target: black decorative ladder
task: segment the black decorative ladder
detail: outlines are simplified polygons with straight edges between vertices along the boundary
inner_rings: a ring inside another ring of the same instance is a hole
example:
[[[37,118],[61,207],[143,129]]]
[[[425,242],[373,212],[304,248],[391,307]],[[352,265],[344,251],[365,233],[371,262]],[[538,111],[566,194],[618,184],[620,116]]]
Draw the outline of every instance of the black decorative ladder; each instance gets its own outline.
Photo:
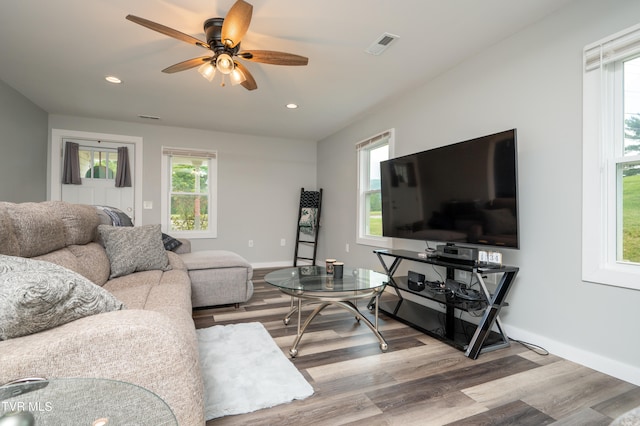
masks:
[[[313,266],[315,264],[317,253],[318,238],[320,223],[322,199],[322,188],[318,191],[306,191],[301,187],[300,200],[296,232],[296,241],[293,266],[297,266],[298,260],[303,260],[310,261]],[[299,250],[301,244],[304,246],[309,246],[313,248],[313,257],[301,256]],[[302,238],[301,234],[306,234]]]

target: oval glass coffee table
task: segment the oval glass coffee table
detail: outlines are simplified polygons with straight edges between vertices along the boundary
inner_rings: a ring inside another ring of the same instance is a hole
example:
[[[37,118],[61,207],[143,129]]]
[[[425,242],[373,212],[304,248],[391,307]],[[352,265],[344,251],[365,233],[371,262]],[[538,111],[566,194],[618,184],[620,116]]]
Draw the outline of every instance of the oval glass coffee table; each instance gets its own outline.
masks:
[[[115,380],[83,378],[60,378],[51,380],[39,379],[30,379],[26,382],[0,386],[0,426],[8,425],[80,425],[95,426],[132,425],[177,426],[177,421],[171,409],[159,396],[144,388],[133,384]]]
[[[388,279],[386,275],[368,269],[344,267],[343,275],[340,279],[326,273],[326,267],[316,266],[300,266],[273,271],[264,276],[265,282],[279,288],[283,293],[293,296],[291,310],[284,319],[284,323],[288,324],[291,317],[297,313],[297,333],[296,338],[289,352],[292,358],[297,356],[299,343],[306,329],[316,316],[328,306],[338,306],[354,314],[357,321],[361,320],[368,326],[378,339],[382,352],[386,351],[388,346],[378,329],[378,299],[386,284]],[[374,300],[374,323],[364,317],[353,302],[358,299],[365,299]],[[310,304],[319,304],[301,325],[301,315],[303,300],[305,305]]]

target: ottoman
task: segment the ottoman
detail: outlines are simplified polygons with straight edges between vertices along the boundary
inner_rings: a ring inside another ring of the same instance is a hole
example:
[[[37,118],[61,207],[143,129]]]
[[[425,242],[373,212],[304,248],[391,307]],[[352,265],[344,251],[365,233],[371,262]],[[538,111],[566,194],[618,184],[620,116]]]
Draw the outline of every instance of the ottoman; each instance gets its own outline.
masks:
[[[243,258],[234,252],[222,250],[204,250],[200,251],[183,253],[179,254],[186,266],[191,280],[192,294],[192,304],[193,308],[232,304],[236,306],[249,300],[253,294],[253,284],[251,280],[253,275],[252,266]]]

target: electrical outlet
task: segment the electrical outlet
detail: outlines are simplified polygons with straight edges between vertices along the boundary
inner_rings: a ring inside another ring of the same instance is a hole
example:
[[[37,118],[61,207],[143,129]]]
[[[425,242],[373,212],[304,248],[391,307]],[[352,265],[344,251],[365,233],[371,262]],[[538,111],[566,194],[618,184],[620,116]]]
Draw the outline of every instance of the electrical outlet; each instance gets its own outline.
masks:
[[[350,250],[350,248],[349,243],[346,243],[345,246],[345,252],[347,252],[347,254]]]
[[[254,246],[254,242],[253,240],[249,240],[248,243],[248,247],[252,247]]]
[[[286,244],[286,240],[285,238],[281,238],[280,242],[280,246],[285,246]]]

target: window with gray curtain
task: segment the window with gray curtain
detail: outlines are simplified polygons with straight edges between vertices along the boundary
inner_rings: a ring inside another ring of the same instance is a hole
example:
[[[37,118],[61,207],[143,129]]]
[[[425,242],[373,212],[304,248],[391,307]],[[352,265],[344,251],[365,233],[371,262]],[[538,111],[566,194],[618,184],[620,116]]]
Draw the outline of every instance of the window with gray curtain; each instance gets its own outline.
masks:
[[[80,173],[79,144],[74,142],[66,141],[65,146],[63,166],[63,173],[62,184],[74,184],[78,185],[82,184]],[[117,166],[115,178],[115,187],[132,187],[129,156],[127,147],[117,147]],[[105,172],[105,177],[109,176]]]

